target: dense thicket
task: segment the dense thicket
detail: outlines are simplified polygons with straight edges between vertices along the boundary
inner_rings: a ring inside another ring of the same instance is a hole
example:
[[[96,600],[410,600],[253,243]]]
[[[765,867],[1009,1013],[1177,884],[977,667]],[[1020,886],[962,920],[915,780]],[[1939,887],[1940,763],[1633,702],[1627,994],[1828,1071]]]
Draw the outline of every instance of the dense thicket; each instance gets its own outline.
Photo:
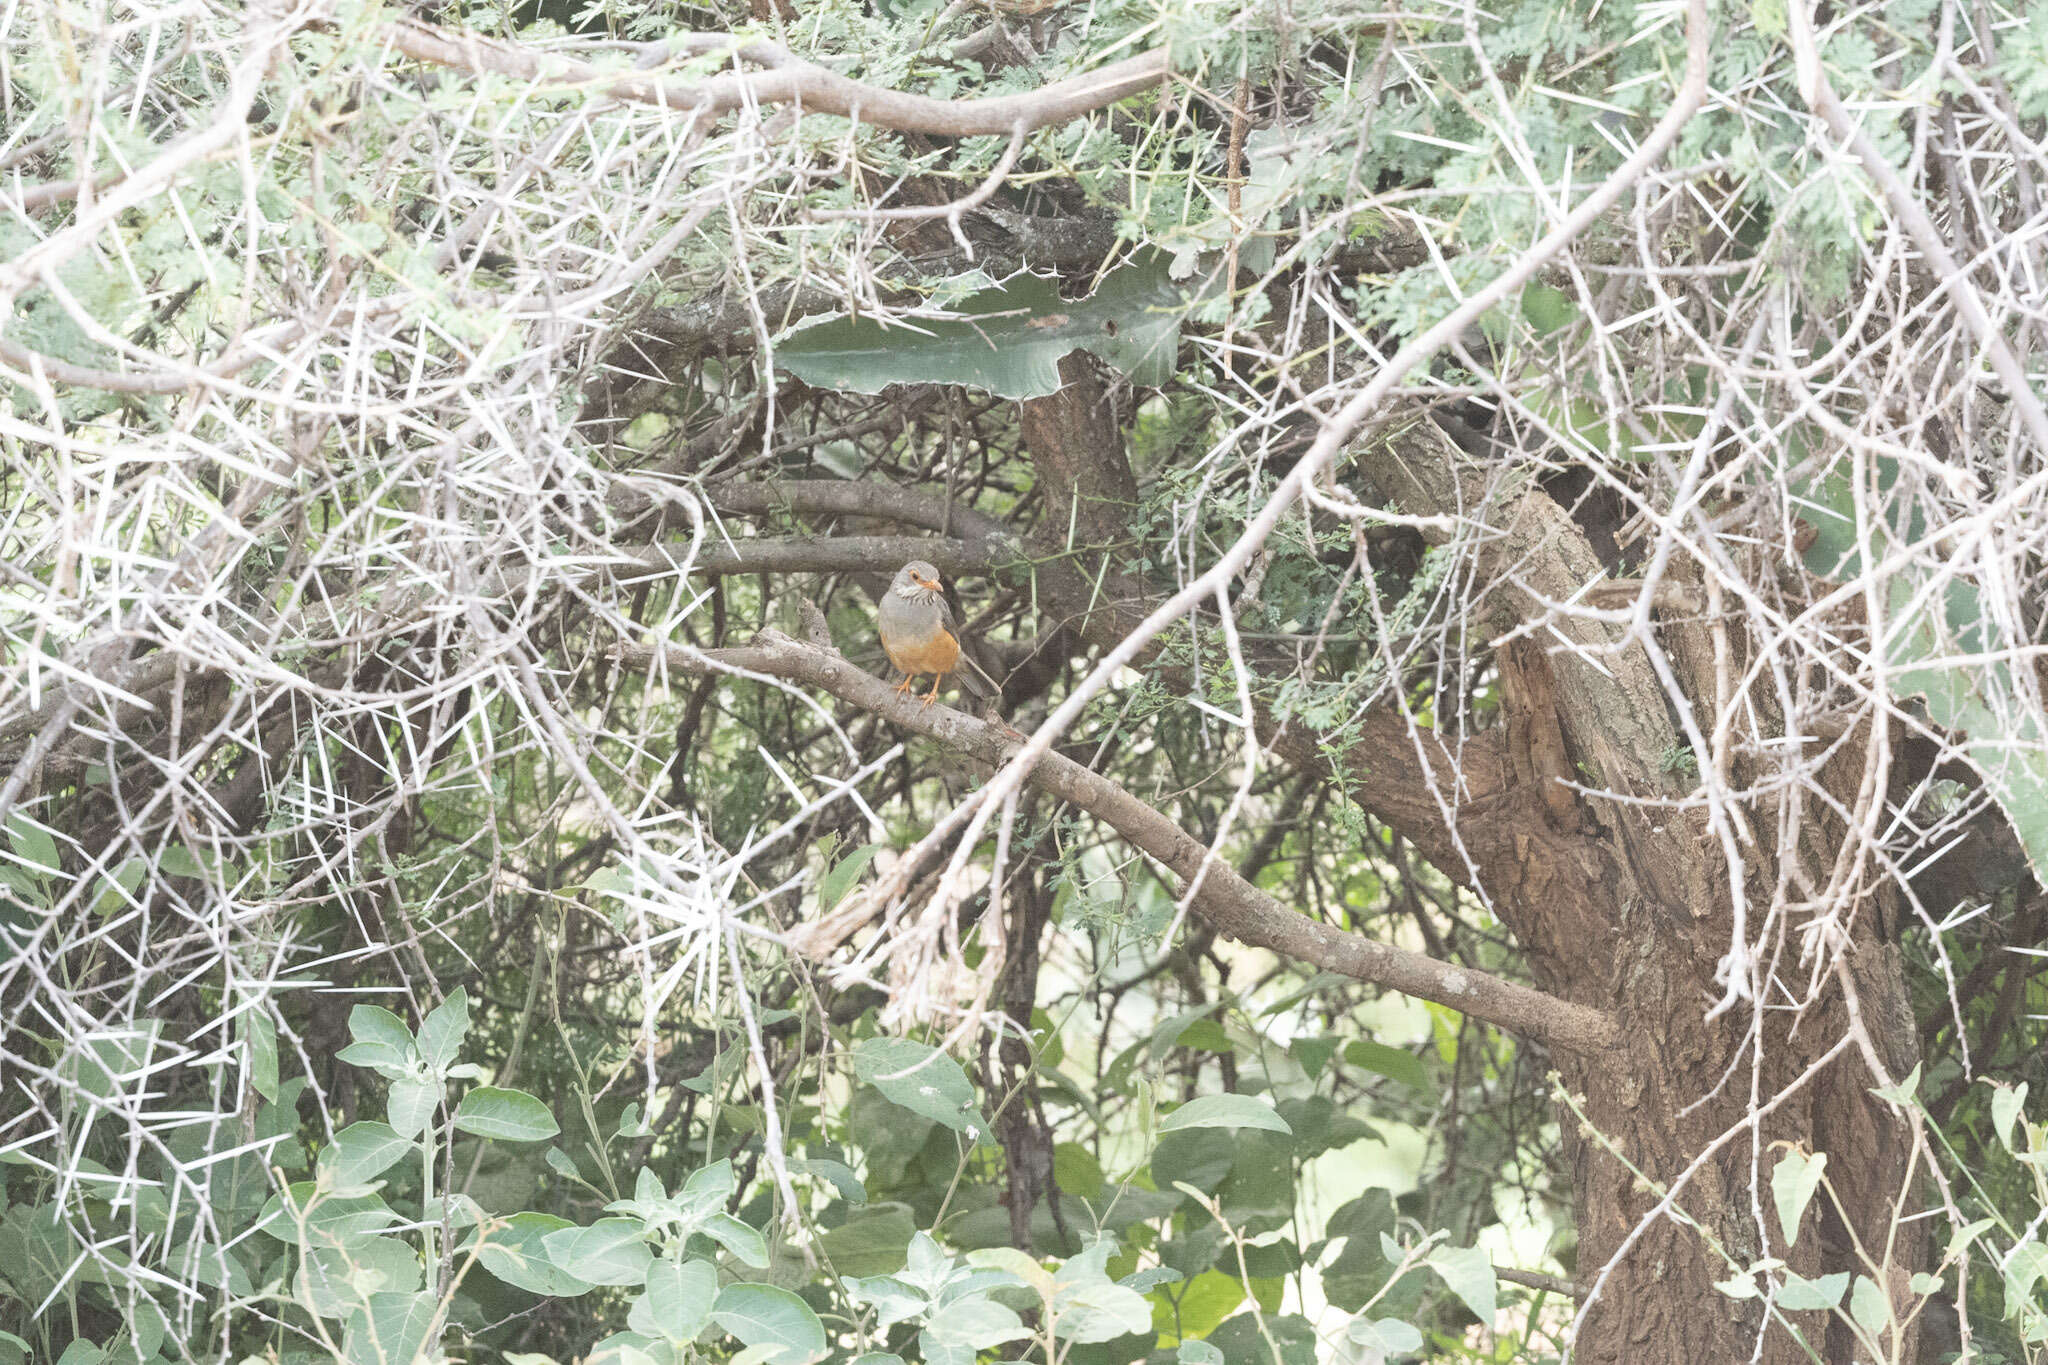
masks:
[[[2048,258],[2048,20],[1993,3],[1537,0],[1372,9],[1343,0],[819,0],[398,10],[346,0],[114,8],[66,0],[0,12],[0,1359],[1052,1362],[2035,1360],[2048,1340],[2041,1028],[2048,1015],[2048,626]],[[937,565],[998,701],[896,691],[874,630],[878,598],[910,559]]]

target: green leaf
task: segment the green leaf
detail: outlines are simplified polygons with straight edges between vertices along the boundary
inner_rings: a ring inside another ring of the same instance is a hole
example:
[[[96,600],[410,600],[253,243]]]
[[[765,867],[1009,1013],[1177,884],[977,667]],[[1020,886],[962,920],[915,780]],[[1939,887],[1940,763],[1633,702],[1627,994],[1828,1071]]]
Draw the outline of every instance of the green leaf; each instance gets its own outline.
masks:
[[[100,1365],[105,1358],[105,1352],[101,1347],[84,1338],[74,1338],[58,1358],[57,1365]]]
[[[861,1277],[884,1275],[903,1266],[908,1246],[918,1228],[910,1205],[892,1202],[876,1204],[850,1216],[845,1223],[822,1234],[818,1245],[838,1275]]]
[[[963,1298],[953,1298],[946,1301],[943,1308],[933,1313],[929,1331],[932,1337],[943,1344],[978,1351],[1030,1336],[1031,1332],[1015,1311],[1000,1303],[977,1294]]]
[[[320,1153],[316,1166],[316,1177],[326,1188],[339,1190],[350,1189],[367,1184],[414,1150],[414,1145],[385,1123],[363,1121],[351,1125],[335,1135],[335,1141]]]
[[[1249,1128],[1291,1135],[1292,1130],[1267,1102],[1256,1097],[1238,1094],[1219,1094],[1198,1097],[1176,1109],[1160,1123],[1160,1134],[1198,1128]]]
[[[1905,1106],[1913,1103],[1920,1083],[1921,1075],[1921,1065],[1917,1062],[1905,1077],[1891,1087],[1876,1087],[1871,1090],[1872,1095],[1879,1099]]]
[[[411,1032],[394,1013],[379,1006],[360,1004],[352,1008],[349,1018],[350,1033],[353,1043],[382,1049],[402,1059],[410,1056],[416,1047]]]
[[[833,909],[854,886],[874,859],[887,846],[879,844],[869,844],[856,849],[837,861],[818,881],[819,908],[821,912]]]
[[[250,1087],[267,1102],[276,1104],[278,1096],[278,1053],[275,1021],[262,1009],[253,1007],[243,1011],[239,1021],[242,1040],[250,1052]]]
[[[730,1215],[720,1212],[704,1220],[701,1230],[741,1260],[757,1269],[766,1268],[770,1263],[769,1251],[764,1237],[759,1231]]]
[[[48,829],[17,810],[9,813],[6,823],[11,851],[16,859],[42,877],[55,877],[63,875],[58,844]]]
[[[2007,1320],[2013,1320],[2030,1307],[2033,1285],[2044,1278],[2048,1278],[2048,1247],[2031,1237],[2014,1248],[2004,1263],[2004,1314]]]
[[[419,1051],[430,1067],[442,1072],[457,1061],[461,1045],[470,1027],[467,996],[464,988],[458,986],[443,1002],[428,1014],[422,1022],[418,1039]]]
[[[1346,1329],[1350,1341],[1385,1355],[1391,1355],[1420,1352],[1424,1340],[1421,1333],[1412,1325],[1397,1319],[1367,1319],[1362,1317],[1353,1320]]]
[[[1795,1149],[1787,1152],[1775,1166],[1771,1180],[1772,1193],[1782,1232],[1788,1247],[1796,1244],[1803,1214],[1824,1176],[1827,1157],[1825,1153],[1811,1155]]]
[[[126,1084],[139,1079],[148,1067],[163,1025],[160,1019],[139,1018],[121,1027],[82,1035],[59,1063],[57,1070],[66,1081],[99,1098],[109,1098],[121,1092]]]
[[[1151,1326],[1163,1337],[1204,1337],[1214,1330],[1245,1302],[1246,1286],[1238,1276],[1234,1256],[1227,1255],[1222,1262],[1230,1268],[1228,1273],[1212,1268],[1195,1275],[1168,1301],[1164,1294],[1155,1299]]]
[[[963,384],[1015,401],[1051,395],[1060,389],[1059,360],[1077,350],[1088,350],[1141,386],[1162,386],[1172,377],[1182,318],[1196,301],[1195,292],[1170,278],[1168,256],[1150,250],[1106,276],[1093,295],[1081,300],[1062,300],[1054,282],[1025,272],[962,300],[949,320],[918,320],[914,324],[887,328],[872,320],[845,318],[797,330],[775,346],[775,362],[813,386],[843,392],[876,393],[898,383]]]
[[[546,1140],[560,1132],[559,1125],[550,1111],[540,1100],[522,1091],[484,1085],[470,1090],[458,1105],[454,1120],[455,1128],[473,1135],[497,1140],[527,1142]]]
[[[1226,1358],[1221,1351],[1206,1341],[1195,1339],[1183,1339],[1178,1345],[1175,1358],[1177,1365],[1226,1365]]]
[[[1317,1365],[1321,1354],[1320,1343],[1314,1328],[1307,1320],[1297,1315],[1267,1316],[1262,1324],[1248,1312],[1234,1317],[1210,1334],[1207,1340],[1221,1352],[1227,1361],[1249,1365]],[[1275,1362],[1272,1347],[1279,1348],[1279,1361]]]
[[[2000,1144],[2009,1151],[2015,1150],[2012,1138],[2012,1130],[2016,1122],[2023,1114],[2029,1086],[2023,1081],[2016,1086],[1994,1082],[1991,1109],[1992,1119]]]
[[[1335,1038],[1297,1038],[1290,1045],[1290,1051],[1311,1080],[1318,1079],[1328,1063],[1338,1050],[1339,1044]]]
[[[643,1285],[652,1254],[644,1238],[644,1226],[638,1220],[606,1217],[586,1227],[565,1229],[544,1234],[542,1241],[547,1257],[556,1266],[590,1285]]]
[[[1370,1040],[1353,1040],[1344,1047],[1344,1055],[1346,1062],[1420,1090],[1431,1090],[1427,1073],[1421,1061],[1411,1053]]]
[[[853,1204],[865,1204],[869,1198],[865,1187],[853,1169],[840,1161],[818,1158],[809,1158],[792,1161],[790,1169],[794,1172],[812,1175],[828,1181],[842,1198]]]
[[[294,1300],[324,1318],[340,1318],[367,1308],[376,1294],[410,1294],[422,1288],[422,1270],[413,1248],[395,1236],[369,1236],[351,1239],[342,1245],[314,1247],[303,1257],[294,1289]]]
[[[1850,1317],[1873,1338],[1883,1332],[1890,1320],[1890,1305],[1883,1291],[1869,1276],[1858,1274],[1850,1294]]]
[[[1547,334],[1578,320],[1580,312],[1570,295],[1559,289],[1539,283],[1525,287],[1521,296],[1521,310],[1524,317],[1540,336]]]
[[[895,1104],[978,1140],[988,1132],[987,1125],[978,1112],[973,1089],[957,1062],[932,1047],[909,1039],[880,1037],[863,1040],[852,1049],[856,1074]]]
[[[441,1096],[441,1089],[436,1083],[408,1076],[393,1081],[387,1101],[387,1115],[393,1128],[404,1138],[415,1138],[425,1131],[432,1120]]]
[[[711,1317],[715,1323],[747,1346],[763,1348],[763,1365],[808,1365],[823,1358],[828,1351],[823,1326],[806,1302],[789,1291],[765,1284],[734,1283],[719,1292]]]
[[[1496,1279],[1490,1257],[1483,1249],[1439,1246],[1430,1255],[1428,1263],[1489,1331],[1493,1328],[1496,1306]]]
[[[1099,1196],[1105,1183],[1104,1173],[1094,1155],[1085,1147],[1073,1142],[1063,1142],[1055,1146],[1053,1156],[1053,1174],[1055,1185],[1060,1192],[1084,1199],[1093,1199]]]
[[[1777,1298],[1778,1308],[1787,1311],[1832,1310],[1838,1305],[1849,1286],[1851,1276],[1849,1272],[1838,1272],[1810,1280],[1788,1270],[1785,1274],[1785,1283]]]
[[[378,1196],[330,1197],[322,1193],[313,1181],[291,1183],[282,1195],[272,1195],[263,1205],[255,1228],[267,1235],[291,1243],[298,1243],[302,1218],[308,1238],[316,1245],[345,1245],[355,1238],[379,1232],[399,1221],[396,1213]]]
[[[415,1294],[399,1293],[373,1294],[366,1308],[350,1317],[343,1343],[343,1359],[350,1365],[395,1365],[399,1362],[410,1362],[428,1351],[439,1315],[439,1295],[427,1291]]]
[[[648,1270],[645,1297],[638,1302],[648,1305],[646,1315],[653,1333],[677,1342],[693,1342],[708,1324],[718,1291],[716,1268],[703,1259],[680,1260],[672,1256],[655,1261]]]
[[[467,1251],[481,1242],[476,1261],[493,1276],[509,1284],[533,1293],[559,1297],[575,1297],[596,1287],[555,1264],[548,1251],[545,1239],[551,1234],[565,1230],[581,1231],[571,1221],[557,1216],[534,1211],[522,1211],[471,1236],[461,1249]]]

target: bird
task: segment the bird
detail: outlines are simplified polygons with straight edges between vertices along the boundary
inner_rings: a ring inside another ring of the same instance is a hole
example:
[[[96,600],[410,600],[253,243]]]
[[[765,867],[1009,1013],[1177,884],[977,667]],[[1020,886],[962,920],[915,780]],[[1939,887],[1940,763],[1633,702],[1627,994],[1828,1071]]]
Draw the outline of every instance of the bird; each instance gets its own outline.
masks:
[[[946,675],[954,674],[968,693],[986,700],[1000,695],[1000,687],[962,648],[958,627],[936,567],[925,561],[911,561],[900,570],[880,602],[877,619],[880,639],[889,661],[905,675],[896,690],[906,694],[918,676],[929,674],[934,677],[931,691],[923,698],[925,706],[931,706]]]

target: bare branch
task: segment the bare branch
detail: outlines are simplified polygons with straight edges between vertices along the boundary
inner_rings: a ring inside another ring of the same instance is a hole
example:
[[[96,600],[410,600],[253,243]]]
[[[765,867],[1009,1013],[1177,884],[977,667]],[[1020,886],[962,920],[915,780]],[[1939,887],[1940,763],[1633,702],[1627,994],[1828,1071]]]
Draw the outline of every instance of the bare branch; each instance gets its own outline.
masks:
[[[1033,767],[1030,782],[1102,819],[1185,884],[1202,879],[1192,909],[1221,933],[1320,968],[1448,1006],[1554,1049],[1588,1054],[1613,1045],[1612,1023],[1601,1012],[1474,969],[1447,964],[1419,953],[1339,931],[1289,909],[1247,882],[1178,825],[1104,776],[1054,752]],[[617,656],[629,667],[656,666],[692,674],[736,669],[808,684],[899,725],[997,765],[1014,757],[1021,747],[1015,732],[939,705],[924,707],[833,653],[771,635],[765,644],[706,653],[677,646],[620,648]]]

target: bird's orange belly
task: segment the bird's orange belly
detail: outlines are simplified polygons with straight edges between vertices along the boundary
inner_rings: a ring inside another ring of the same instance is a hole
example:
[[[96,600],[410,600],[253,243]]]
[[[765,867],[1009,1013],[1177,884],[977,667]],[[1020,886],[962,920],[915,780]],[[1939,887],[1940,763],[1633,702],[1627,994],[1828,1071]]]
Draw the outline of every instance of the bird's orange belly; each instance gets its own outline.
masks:
[[[960,651],[957,641],[950,633],[941,630],[928,640],[912,644],[885,641],[885,650],[892,664],[899,670],[910,676],[927,674],[942,675],[953,670],[958,660]]]

